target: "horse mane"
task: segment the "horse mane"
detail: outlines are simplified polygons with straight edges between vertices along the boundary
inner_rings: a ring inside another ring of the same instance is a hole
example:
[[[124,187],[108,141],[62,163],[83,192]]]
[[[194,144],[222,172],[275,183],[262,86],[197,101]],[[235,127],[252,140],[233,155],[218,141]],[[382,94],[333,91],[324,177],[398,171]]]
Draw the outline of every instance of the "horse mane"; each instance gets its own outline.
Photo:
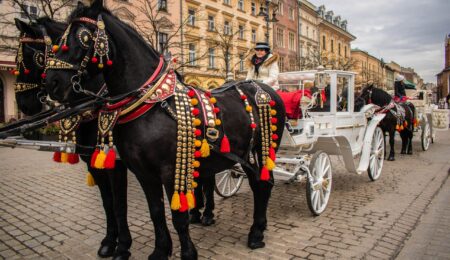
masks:
[[[52,40],[54,42],[61,36],[68,24],[60,22],[54,20],[47,16],[43,16],[36,19],[36,20],[32,25],[32,26],[42,37],[42,33],[41,30],[39,26],[44,26],[49,36]]]

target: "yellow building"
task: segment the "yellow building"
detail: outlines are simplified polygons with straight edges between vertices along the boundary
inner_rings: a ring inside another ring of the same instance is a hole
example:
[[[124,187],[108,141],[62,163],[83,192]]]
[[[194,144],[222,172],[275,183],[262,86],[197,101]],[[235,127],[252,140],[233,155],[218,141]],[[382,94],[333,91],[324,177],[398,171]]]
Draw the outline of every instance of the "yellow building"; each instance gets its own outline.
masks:
[[[355,80],[355,88],[360,88],[365,85],[369,82],[372,82],[379,87],[385,88],[386,82],[385,78],[386,74],[382,65],[381,60],[369,54],[368,52],[357,49],[351,50],[351,55],[353,62],[352,70],[358,73]]]
[[[186,0],[183,10],[183,19],[187,21],[185,28],[187,29],[183,35],[183,61],[187,66],[183,67],[181,72],[185,77],[185,82],[189,84],[206,88],[214,88],[222,85],[227,77],[230,79],[243,79],[246,75],[245,60],[250,54],[256,42],[261,41],[265,41],[265,35],[266,29],[264,19],[258,15],[260,8],[260,1],[250,0],[197,1],[195,0]],[[228,69],[225,61],[227,51],[229,56]],[[269,42],[272,42],[273,35],[271,32]]]
[[[357,38],[347,31],[347,21],[342,19],[340,15],[335,16],[333,11],[326,11],[324,4],[317,9],[318,19],[319,39],[321,62],[322,65],[330,69],[350,70],[352,64],[351,55],[351,42]]]
[[[319,33],[319,18],[316,11],[317,7],[308,1],[306,0],[300,0],[300,46],[299,50],[300,62],[300,70],[314,69],[318,67],[320,63]]]

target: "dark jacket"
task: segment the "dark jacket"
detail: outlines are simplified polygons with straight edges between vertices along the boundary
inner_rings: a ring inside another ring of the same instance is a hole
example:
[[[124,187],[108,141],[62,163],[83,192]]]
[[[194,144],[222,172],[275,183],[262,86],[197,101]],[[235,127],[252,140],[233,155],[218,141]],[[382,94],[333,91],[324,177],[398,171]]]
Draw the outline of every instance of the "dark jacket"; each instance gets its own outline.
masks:
[[[400,97],[400,98],[404,96],[406,96],[405,87],[404,83],[401,81],[396,81],[394,86],[395,94],[396,97]]]

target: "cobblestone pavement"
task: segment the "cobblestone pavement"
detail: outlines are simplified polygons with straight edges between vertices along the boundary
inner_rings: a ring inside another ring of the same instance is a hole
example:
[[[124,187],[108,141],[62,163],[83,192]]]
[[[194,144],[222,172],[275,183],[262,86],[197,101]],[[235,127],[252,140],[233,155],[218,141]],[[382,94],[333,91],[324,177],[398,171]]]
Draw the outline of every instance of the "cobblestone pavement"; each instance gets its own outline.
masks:
[[[448,177],[450,146],[450,131],[438,134],[437,142],[426,152],[420,151],[420,143],[415,142],[415,154],[411,156],[397,155],[397,162],[386,162],[382,176],[377,182],[371,182],[366,174],[359,175],[347,173],[339,160],[333,160],[333,189],[327,210],[319,217],[313,217],[307,207],[304,183],[285,184],[278,180],[272,193],[268,211],[268,228],[265,234],[266,248],[251,251],[246,247],[247,237],[251,222],[253,209],[252,195],[248,186],[245,182],[237,195],[229,199],[216,198],[216,224],[209,227],[191,226],[191,235],[197,247],[200,258],[221,259],[295,259],[299,258],[314,259],[391,259],[399,255],[408,258],[413,254],[410,243],[421,243],[420,239],[407,241],[409,237],[423,237],[420,231],[422,216],[427,212],[434,215],[447,214],[441,218],[446,221],[447,241],[449,226],[448,188],[445,197],[437,196]],[[85,166],[81,164],[74,166],[52,163],[50,153],[0,147],[0,258],[11,259],[97,259],[96,252],[104,233],[105,220],[98,189],[87,187],[85,183]],[[154,245],[154,234],[144,196],[133,174],[129,174],[129,195],[128,199],[129,223],[133,238],[133,244],[131,250],[133,259],[146,259]],[[174,228],[169,224],[174,240],[174,259],[179,259],[180,248]],[[429,205],[435,197],[446,203],[448,208],[441,210]],[[443,230],[436,229],[435,234],[441,234]],[[433,243],[426,248],[433,251]],[[165,211],[169,218],[171,211]],[[449,256],[437,255],[445,258]]]

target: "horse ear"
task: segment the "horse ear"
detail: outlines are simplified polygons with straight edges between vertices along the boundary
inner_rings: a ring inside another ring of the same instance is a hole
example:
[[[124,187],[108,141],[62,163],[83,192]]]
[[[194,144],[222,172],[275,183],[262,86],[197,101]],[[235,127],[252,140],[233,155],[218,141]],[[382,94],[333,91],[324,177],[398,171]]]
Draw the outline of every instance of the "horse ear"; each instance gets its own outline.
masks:
[[[17,18],[15,18],[15,24],[18,30],[22,33],[30,35],[34,35],[35,34],[33,30],[28,24],[21,20]]]
[[[92,9],[97,10],[99,11],[103,9],[103,0],[96,0],[92,3],[91,7]]]
[[[82,1],[78,1],[77,4],[77,9],[79,9],[85,7],[85,6]]]

